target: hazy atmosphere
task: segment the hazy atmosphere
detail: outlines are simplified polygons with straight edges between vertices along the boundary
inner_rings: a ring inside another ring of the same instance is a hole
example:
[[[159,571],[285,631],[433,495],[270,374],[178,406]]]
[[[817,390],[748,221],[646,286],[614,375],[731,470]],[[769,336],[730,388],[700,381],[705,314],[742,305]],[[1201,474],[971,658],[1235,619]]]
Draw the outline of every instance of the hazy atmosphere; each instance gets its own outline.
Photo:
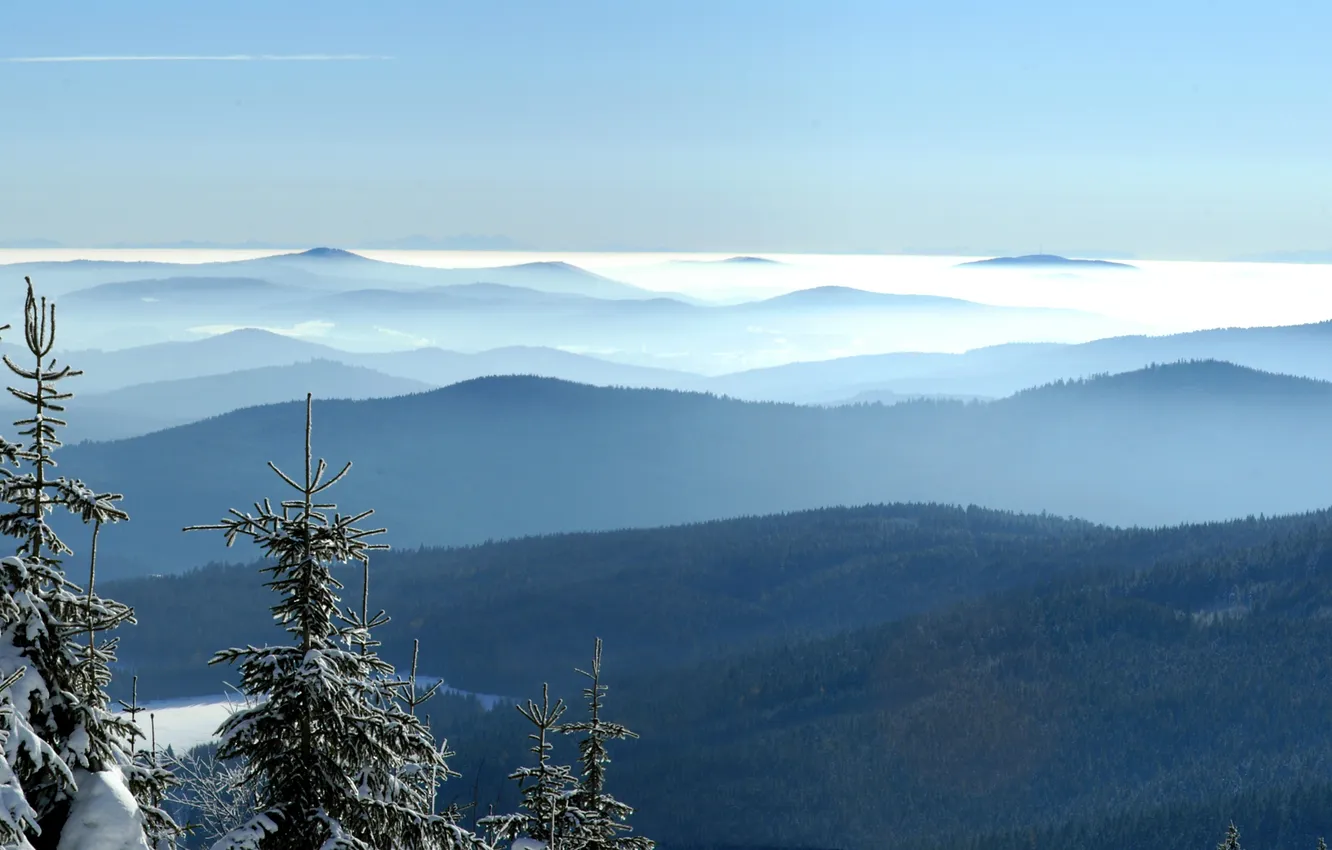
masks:
[[[75,247],[195,242],[384,247],[417,234],[451,247],[528,247],[541,250],[774,252],[1121,253],[1143,258],[1228,260],[1271,252],[1330,252],[1332,96],[1325,84],[1332,67],[1324,42],[1332,11],[1312,3],[1130,2],[1101,7],[1055,3],[760,2],[621,4],[609,2],[391,3],[238,2],[183,12],[167,0],[10,4],[0,16],[0,148],[7,163],[0,227],[7,241],[47,239]],[[466,234],[501,239],[499,245],[449,243]]]
[[[0,348],[10,388],[0,406],[0,593],[0,848],[51,850],[982,850],[1318,850],[1332,831],[1332,440],[1332,53],[1332,9],[1297,3],[948,4],[845,2],[179,4],[37,3],[0,9]]]

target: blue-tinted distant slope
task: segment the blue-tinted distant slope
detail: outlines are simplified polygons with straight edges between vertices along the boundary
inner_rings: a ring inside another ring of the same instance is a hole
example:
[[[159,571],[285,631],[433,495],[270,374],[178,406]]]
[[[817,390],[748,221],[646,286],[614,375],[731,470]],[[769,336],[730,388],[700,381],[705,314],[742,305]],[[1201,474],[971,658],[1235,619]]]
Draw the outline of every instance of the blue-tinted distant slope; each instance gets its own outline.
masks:
[[[240,299],[261,301],[267,303],[280,299],[290,299],[308,291],[304,288],[255,278],[235,277],[179,277],[175,278],[146,279],[102,284],[66,293],[61,298],[61,305],[73,305],[76,309],[85,305],[93,305],[100,308],[111,306],[136,306],[146,303],[217,305]]]
[[[961,354],[908,352],[857,356],[791,364],[728,374],[712,379],[713,390],[740,398],[773,399],[808,402],[838,401],[866,391],[992,396],[1005,396],[1040,384],[1101,374],[1134,371],[1153,363],[1208,359],[1225,361],[1261,370],[1325,380],[1332,379],[1332,321],[1308,325],[1219,329],[1160,336],[1116,336],[1080,344],[1020,343],[978,348]]]
[[[305,362],[240,370],[210,375],[132,385],[103,393],[79,393],[65,405],[76,414],[69,417],[70,425],[61,433],[66,444],[79,440],[110,440],[136,436],[249,407],[302,399],[309,392],[322,399],[359,399],[394,396],[431,389],[434,385],[381,373],[365,367],[349,365],[330,360],[312,360]],[[17,414],[21,409],[15,399],[4,399],[0,409]]]
[[[526,534],[653,525],[834,505],[899,500],[981,504],[998,508],[1081,516],[1106,522],[1155,524],[1301,510],[1325,504],[1332,454],[1324,425],[1332,416],[1332,385],[1261,374],[1224,364],[1187,362],[983,404],[915,400],[892,406],[821,408],[745,403],[698,394],[601,388],[528,377],[484,378],[425,393],[389,399],[315,404],[319,452],[366,468],[356,491],[392,531],[396,545],[469,542]],[[169,530],[199,519],[183,515],[189,510],[219,511],[265,490],[265,460],[294,463],[301,416],[299,405],[276,405],[243,411],[122,443],[71,447],[68,462],[93,480],[116,482],[137,522],[119,534],[153,571],[222,554],[198,540],[181,540]]]
[[[74,388],[80,395],[115,390],[123,387],[321,360],[358,366],[435,387],[488,375],[530,374],[574,380],[590,384],[684,388],[701,388],[703,379],[690,373],[610,362],[582,354],[537,347],[504,347],[469,354],[432,347],[381,353],[349,352],[308,340],[254,328],[246,328],[189,341],[170,342],[108,351],[78,350],[68,352],[64,359],[84,371]],[[0,351],[16,352],[12,344],[0,342]]]
[[[1137,267],[1129,264],[1104,260],[1072,259],[1050,254],[999,257],[962,263],[957,268],[1019,268],[1042,269],[1064,269],[1069,268],[1111,270],[1136,270]]]
[[[829,285],[795,291],[759,301],[747,303],[730,308],[741,310],[763,310],[834,309],[903,311],[926,310],[961,310],[1009,312],[1025,312],[1026,308],[999,307],[955,298],[927,295],[882,293],[841,286]]]
[[[341,249],[317,248],[306,251],[272,255],[253,259],[198,263],[134,262],[95,260],[54,261],[0,265],[0,277],[11,276],[20,281],[26,274],[53,296],[103,284],[135,280],[192,277],[232,278],[244,277],[326,291],[374,287],[390,288],[495,283],[550,292],[605,298],[647,298],[658,294],[625,284],[562,262],[537,262],[494,268],[431,268],[374,260]]]

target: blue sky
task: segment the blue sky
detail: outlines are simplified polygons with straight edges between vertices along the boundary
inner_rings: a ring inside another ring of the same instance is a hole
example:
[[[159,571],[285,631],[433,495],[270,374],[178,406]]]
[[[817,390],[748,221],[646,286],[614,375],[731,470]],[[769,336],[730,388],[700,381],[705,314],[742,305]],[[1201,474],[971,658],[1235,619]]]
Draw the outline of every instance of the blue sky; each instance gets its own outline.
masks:
[[[0,9],[0,57],[352,55],[386,58],[308,60],[0,62],[0,242],[43,236],[72,245],[197,240],[349,245],[416,234],[501,234],[541,249],[669,248],[706,251],[838,251],[924,249],[1111,251],[1146,257],[1213,258],[1332,245],[1332,4],[1211,0],[1099,3],[824,0],[391,2],[227,2],[136,1],[4,4]]]

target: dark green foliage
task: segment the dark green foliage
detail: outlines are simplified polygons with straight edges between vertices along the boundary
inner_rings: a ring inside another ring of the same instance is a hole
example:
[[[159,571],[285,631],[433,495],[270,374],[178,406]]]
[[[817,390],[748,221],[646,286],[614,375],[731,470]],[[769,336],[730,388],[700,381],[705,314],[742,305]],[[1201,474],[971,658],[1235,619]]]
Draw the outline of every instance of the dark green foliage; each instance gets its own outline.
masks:
[[[670,528],[544,537],[452,550],[426,549],[388,552],[376,559],[375,595],[380,606],[394,612],[394,621],[377,632],[385,656],[402,668],[410,661],[412,640],[420,638],[422,655],[455,684],[481,693],[520,694],[547,680],[562,693],[575,694],[588,643],[601,634],[626,670],[701,662],[715,654],[829,634],[895,619],[1001,590],[1042,584],[1088,570],[1127,571],[1267,542],[1275,535],[1322,519],[1322,515],[1153,530],[1120,531],[1058,518],[938,505],[888,505],[830,509]],[[205,667],[214,647],[269,640],[280,635],[266,614],[263,588],[249,579],[253,567],[218,567],[178,576],[115,583],[112,588],[138,610],[142,624],[125,638],[120,658],[137,674],[146,698],[222,693],[224,673]],[[540,634],[512,626],[540,619]]]
[[[595,632],[612,638],[628,673],[617,688],[617,714],[646,737],[615,773],[617,794],[645,804],[634,825],[666,845],[879,846],[886,834],[908,849],[948,836],[948,847],[982,847],[988,836],[1020,835],[1023,848],[1040,836],[1090,836],[1084,844],[1040,839],[1034,847],[1148,846],[1126,817],[1150,817],[1171,848],[1211,846],[1232,817],[1258,850],[1307,850],[1327,825],[1297,796],[1289,806],[1310,826],[1300,833],[1271,829],[1235,796],[1236,787],[1281,789],[1332,774],[1332,735],[1314,718],[1332,716],[1332,693],[1308,684],[1332,679],[1332,536],[1326,514],[1164,529],[1120,531],[1074,522],[973,509],[912,505],[829,510],[667,529],[533,539],[461,550],[407,552],[383,561],[376,596],[398,614],[402,633],[385,628],[386,650],[407,654],[409,629],[459,686],[514,694],[576,658]],[[468,779],[447,788],[443,800],[511,810],[520,803],[505,775],[522,760],[522,721],[507,711],[487,713],[435,710],[431,723],[465,754],[452,765]],[[190,629],[208,629],[210,613],[188,602],[200,597],[242,612],[234,569],[214,568],[188,576],[124,584],[117,591],[159,611],[184,643],[173,663],[186,667]],[[539,616],[542,630],[513,629]],[[421,591],[447,585],[447,598]]]
[[[299,481],[268,465],[299,496],[274,506],[267,500],[256,504],[255,515],[235,510],[218,525],[193,528],[224,530],[229,544],[242,535],[256,542],[272,561],[263,570],[273,578],[265,585],[280,597],[270,610],[275,621],[288,633],[287,645],[247,646],[218,652],[212,662],[239,662],[241,692],[253,702],[229,716],[220,729],[219,760],[242,759],[243,781],[255,791],[257,809],[217,845],[258,850],[371,850],[441,850],[475,843],[449,816],[435,813],[434,783],[449,774],[444,747],[437,748],[427,728],[403,704],[403,692],[392,667],[375,653],[368,626],[384,620],[342,611],[338,594],[342,587],[329,570],[333,563],[368,562],[370,551],[385,548],[365,540],[383,531],[356,527],[371,511],[345,516],[319,498],[348,472],[351,463],[325,481],[326,462],[312,460],[310,406],[307,398],[304,477]]]
[[[592,850],[653,850],[655,842],[642,836],[628,835],[632,830],[627,821],[634,809],[610,794],[606,787],[606,767],[611,761],[607,747],[608,742],[637,738],[637,734],[620,724],[607,721],[602,715],[607,686],[601,684],[602,640],[598,638],[595,644],[593,663],[590,671],[578,671],[590,681],[582,693],[588,704],[588,719],[562,724],[558,729],[561,733],[581,735],[578,745],[581,774],[577,787],[570,796],[570,804],[582,814],[577,836],[579,846]]]
[[[581,830],[582,813],[572,804],[572,789],[576,781],[569,766],[554,763],[551,759],[552,742],[559,729],[559,720],[567,708],[561,699],[551,706],[548,685],[543,685],[541,705],[529,699],[525,706],[517,706],[518,711],[535,729],[527,735],[533,743],[531,750],[536,764],[518,769],[508,777],[516,781],[521,794],[521,814],[490,816],[480,820],[479,824],[492,836],[491,843],[508,842],[521,837],[541,842],[553,850],[579,845],[576,840]]]
[[[26,731],[10,760],[18,788],[36,814],[41,832],[28,835],[39,849],[56,846],[68,817],[81,772],[118,771],[141,807],[150,840],[167,841],[175,832],[175,825],[158,805],[172,775],[134,752],[138,729],[128,718],[111,712],[108,691],[118,640],[97,638],[135,620],[129,606],[98,596],[94,587],[98,533],[103,525],[129,519],[118,506],[120,494],[96,492],[78,479],[55,475],[54,451],[61,446],[56,429],[66,424],[59,416],[72,393],[60,391],[60,381],[82,374],[68,366],[58,366],[51,354],[55,346],[56,315],[54,306],[36,297],[31,280],[27,281],[23,337],[33,365],[22,367],[5,355],[4,364],[31,388],[10,388],[11,395],[32,407],[32,416],[16,422],[23,444],[0,440],[0,462],[20,467],[18,474],[0,466],[0,500],[10,508],[0,515],[0,534],[17,539],[16,555],[0,561],[0,676],[22,697],[13,700],[10,722]],[[56,509],[92,529],[88,583],[85,589],[68,580],[63,558],[75,553],[47,521]]]
[[[833,835],[844,848],[877,847],[884,834],[909,847],[946,834],[957,847],[976,835],[1089,823],[1170,804],[1161,833],[1174,836],[1201,822],[1207,847],[1232,816],[1253,836],[1252,846],[1270,850],[1260,836],[1274,835],[1239,808],[1219,810],[1220,825],[1187,808],[1232,795],[1236,787],[1265,788],[1318,780],[1332,773],[1332,730],[1317,718],[1332,716],[1332,690],[1314,685],[1332,679],[1332,530],[1322,521],[1273,533],[1269,542],[1209,557],[1165,563],[1141,572],[1071,576],[1051,587],[1012,590],[887,624],[681,667],[636,670],[617,688],[619,713],[645,737],[617,773],[617,788],[630,799],[648,801],[636,823],[665,846],[721,844],[827,845]],[[502,714],[436,721],[468,756],[455,765],[465,776],[514,753],[509,741],[520,729]],[[1304,850],[1327,828],[1326,809],[1301,804],[1311,829],[1274,850]],[[481,777],[483,800],[496,789],[494,769]],[[1084,847],[1116,846],[1096,839]]]
[[[1037,825],[984,835],[953,836],[931,841],[906,844],[907,850],[1026,850],[1049,847],[1064,850],[1102,850],[1108,847],[1122,847],[1137,850],[1171,850],[1217,847],[1217,835],[1226,831],[1228,823],[1243,824],[1245,845],[1260,850],[1307,850],[1321,846],[1318,836],[1331,820],[1326,803],[1332,794],[1332,781],[1316,781],[1257,785],[1247,790],[1216,794],[1199,801],[1149,802],[1098,819],[1070,821],[1051,826]]]

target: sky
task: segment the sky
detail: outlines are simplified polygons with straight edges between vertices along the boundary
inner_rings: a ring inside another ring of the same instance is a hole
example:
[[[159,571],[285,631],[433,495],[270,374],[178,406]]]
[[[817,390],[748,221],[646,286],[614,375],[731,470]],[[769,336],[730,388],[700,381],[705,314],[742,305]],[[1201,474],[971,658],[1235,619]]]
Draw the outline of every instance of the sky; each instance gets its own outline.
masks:
[[[0,4],[0,245],[43,238],[78,247],[194,241],[356,246],[409,236],[493,235],[543,250],[1032,253],[1038,251],[1177,259],[1223,259],[1275,252],[1332,250],[1332,3],[1205,0],[1099,3],[973,0],[763,0],[395,2],[64,2]]]

